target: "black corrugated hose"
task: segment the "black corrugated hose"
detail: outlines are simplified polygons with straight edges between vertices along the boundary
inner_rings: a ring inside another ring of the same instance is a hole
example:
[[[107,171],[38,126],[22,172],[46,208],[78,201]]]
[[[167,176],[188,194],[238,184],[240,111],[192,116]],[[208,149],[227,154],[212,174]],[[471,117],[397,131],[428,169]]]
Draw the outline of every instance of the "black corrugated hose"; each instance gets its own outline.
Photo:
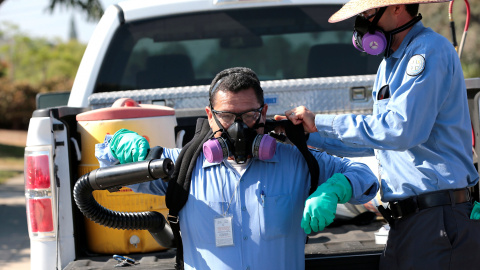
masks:
[[[154,211],[138,212],[121,212],[108,209],[99,204],[95,199],[92,193],[94,190],[112,188],[112,185],[108,186],[103,185],[104,179],[108,182],[112,182],[112,173],[114,177],[120,175],[123,179],[119,179],[117,187],[125,185],[124,179],[130,179],[130,182],[135,179],[131,184],[154,180],[153,176],[158,176],[150,170],[156,166],[149,163],[153,161],[145,161],[135,163],[97,169],[82,176],[78,179],[74,187],[73,195],[76,203],[81,212],[88,218],[98,224],[111,228],[128,230],[126,229],[148,230],[159,244],[168,248],[175,247],[173,234],[169,225],[162,214]],[[169,164],[164,164],[163,160],[156,160],[158,164],[170,173],[173,172],[173,167],[165,169],[166,166],[172,166]],[[144,177],[132,177],[131,174],[138,176],[141,170]],[[124,171],[131,171],[130,176]]]

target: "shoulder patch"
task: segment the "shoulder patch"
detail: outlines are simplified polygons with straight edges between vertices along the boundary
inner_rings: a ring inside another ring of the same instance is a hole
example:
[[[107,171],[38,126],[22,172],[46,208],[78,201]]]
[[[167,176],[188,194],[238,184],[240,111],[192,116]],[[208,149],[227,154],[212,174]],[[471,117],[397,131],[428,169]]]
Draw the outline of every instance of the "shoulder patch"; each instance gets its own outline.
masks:
[[[412,76],[417,76],[422,73],[425,67],[425,59],[422,55],[418,54],[411,57],[408,63],[407,69],[406,71],[407,75]]]

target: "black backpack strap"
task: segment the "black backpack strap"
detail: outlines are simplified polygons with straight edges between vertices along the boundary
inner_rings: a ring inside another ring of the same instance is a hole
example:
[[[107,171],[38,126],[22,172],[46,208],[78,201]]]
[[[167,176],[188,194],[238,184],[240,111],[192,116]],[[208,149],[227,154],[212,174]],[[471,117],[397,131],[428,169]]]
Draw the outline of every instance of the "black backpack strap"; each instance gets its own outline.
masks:
[[[202,150],[203,143],[209,139],[213,134],[208,123],[208,120],[204,118],[199,118],[197,121],[195,133],[193,139],[183,147],[175,163],[175,169],[167,189],[165,200],[169,213],[167,217],[173,232],[175,239],[177,251],[176,252],[176,260],[175,269],[180,270],[184,268],[183,255],[183,246],[180,231],[180,227],[178,217],[179,212],[187,202],[188,198],[193,170],[195,167],[196,161]]]
[[[317,189],[318,185],[319,173],[320,173],[319,166],[317,161],[313,155],[309,150],[306,142],[307,140],[304,130],[303,125],[294,125],[289,121],[290,124],[285,125],[285,131],[287,136],[290,140],[299,150],[303,156],[307,163],[310,172],[311,180],[311,185],[310,189],[309,194],[312,194]]]
[[[313,155],[309,150],[307,144],[307,138],[304,131],[303,125],[295,125],[289,120],[273,121],[275,120],[268,120],[265,124],[265,131],[268,132],[272,130],[277,126],[283,126],[285,130],[286,135],[291,142],[297,147],[303,156],[306,162],[309,169],[311,180],[311,185],[310,189],[309,194],[311,194],[316,190],[318,186],[318,182],[320,171],[319,166],[317,161]],[[273,134],[271,134],[275,137],[279,137]]]

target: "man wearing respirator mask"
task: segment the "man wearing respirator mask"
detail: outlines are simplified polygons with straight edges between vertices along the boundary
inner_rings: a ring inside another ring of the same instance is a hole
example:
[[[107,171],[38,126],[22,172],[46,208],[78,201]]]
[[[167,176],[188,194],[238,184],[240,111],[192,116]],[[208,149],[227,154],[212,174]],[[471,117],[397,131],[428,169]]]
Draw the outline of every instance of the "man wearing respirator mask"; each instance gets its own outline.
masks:
[[[379,206],[380,211],[391,227],[385,249],[380,261],[380,269],[477,269],[480,265],[480,224],[477,220],[479,215],[479,205],[473,206],[469,188],[477,184],[479,176],[472,162],[471,126],[465,84],[461,65],[455,49],[446,38],[423,26],[418,10],[420,3],[447,2],[444,0],[351,0],[330,18],[328,22],[335,23],[357,15],[352,40],[355,49],[374,55],[383,53],[384,59],[378,70],[372,93],[373,103],[373,115],[316,115],[303,106],[285,112],[286,116],[276,116],[276,119],[287,118],[295,124],[303,124],[305,130],[311,133],[308,144],[342,156],[375,155],[379,162],[382,201],[389,203],[388,207]]]
[[[189,269],[305,269],[304,250],[306,236],[300,225],[310,186],[309,168],[296,146],[280,143],[263,132],[268,105],[264,103],[263,92],[256,74],[248,68],[231,68],[218,73],[210,87],[210,103],[206,108],[208,127],[212,135],[198,148],[204,148],[197,158],[192,160],[194,164],[187,202],[178,214],[183,242],[184,266]],[[322,229],[333,221],[337,204],[348,202],[358,204],[366,203],[374,197],[378,189],[377,179],[367,166],[312,150],[313,155],[320,168],[319,182],[312,199],[325,206],[322,210],[308,215],[308,220],[317,220],[312,226],[317,230]],[[112,156],[122,163],[144,160],[149,146],[145,139],[132,131],[120,130],[114,134],[108,143]],[[165,183],[160,179],[130,186],[136,192],[164,195],[172,183]],[[177,163],[181,149],[164,149],[161,157],[173,159]]]

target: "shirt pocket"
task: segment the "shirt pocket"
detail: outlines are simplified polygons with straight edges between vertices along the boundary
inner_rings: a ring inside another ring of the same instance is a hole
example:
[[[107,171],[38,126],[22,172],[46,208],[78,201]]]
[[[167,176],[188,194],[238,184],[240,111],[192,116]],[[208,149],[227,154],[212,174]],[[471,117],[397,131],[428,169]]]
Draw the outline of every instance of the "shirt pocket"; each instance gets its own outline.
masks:
[[[192,238],[195,239],[195,243],[203,246],[205,244],[211,245],[215,245],[215,236],[214,219],[222,216],[225,210],[226,211],[228,206],[226,202],[214,202],[210,201],[196,200],[195,202],[194,211],[190,211],[188,215],[188,220],[189,224],[187,225],[193,233]]]
[[[260,233],[262,238],[268,240],[284,237],[289,233],[292,221],[292,208],[293,208],[290,195],[286,195],[269,196],[267,193],[263,198],[263,203],[261,197],[258,204],[259,212]]]

